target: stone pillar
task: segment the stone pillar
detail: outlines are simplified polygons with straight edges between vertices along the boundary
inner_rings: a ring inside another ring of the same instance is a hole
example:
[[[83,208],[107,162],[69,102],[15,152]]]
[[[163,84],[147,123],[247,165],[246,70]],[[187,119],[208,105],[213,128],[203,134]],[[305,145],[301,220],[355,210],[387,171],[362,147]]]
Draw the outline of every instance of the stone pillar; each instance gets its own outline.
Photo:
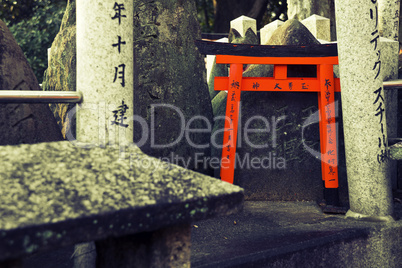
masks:
[[[323,42],[322,41],[329,42],[332,40],[331,39],[330,19],[329,19],[315,14],[301,21],[302,24],[312,33],[314,37],[320,41],[322,44]]]
[[[256,19],[250,18],[246,16],[241,16],[236,19],[231,21],[230,24],[230,28],[238,31],[242,37],[245,37],[246,33],[246,31],[250,28],[252,29],[254,33],[257,33]]]
[[[125,145],[133,142],[133,19],[133,1],[125,0],[117,2],[109,0],[103,1],[88,0],[76,2],[77,14],[77,90],[82,92],[84,96],[84,102],[78,107],[77,116],[77,140],[88,145],[95,145],[116,144]]]
[[[266,25],[261,29],[260,30],[261,45],[266,45],[275,30],[280,27],[283,23],[283,22],[279,20],[276,20]]]
[[[386,65],[382,72],[384,81],[398,79],[398,61],[399,45],[398,41],[399,37],[399,22],[400,0],[379,0],[378,3],[379,29],[380,35],[386,40],[382,40],[382,49],[387,48],[387,51],[383,51],[382,55],[388,58],[385,60]],[[397,136],[397,131],[398,97],[398,89],[390,89],[385,92],[385,100],[388,112],[387,113],[387,129],[389,137],[396,138]],[[397,161],[391,161],[391,171],[392,185],[393,189],[397,189]],[[397,41],[394,43],[391,41]]]
[[[398,64],[399,42],[386,38],[380,37],[382,54],[381,71],[383,76],[383,80],[385,81],[398,79]],[[398,89],[394,88],[390,88],[384,91],[385,95],[385,102],[387,109],[387,131],[388,137],[393,138],[398,137],[397,133],[398,115]],[[392,185],[392,189],[397,189],[398,180],[397,171],[397,161],[390,161],[390,173]]]
[[[389,168],[385,103],[384,98],[383,81],[381,73],[381,48],[378,24],[377,4],[375,0],[371,1],[358,0],[354,1],[342,0],[336,0],[337,31],[340,75],[341,76],[342,106],[347,172],[349,192],[350,209],[346,216],[359,219],[392,220],[393,210],[392,194],[389,173]]]
[[[393,40],[398,41],[399,33],[399,20],[400,4],[400,0],[379,0],[378,3],[379,30],[381,36]]]

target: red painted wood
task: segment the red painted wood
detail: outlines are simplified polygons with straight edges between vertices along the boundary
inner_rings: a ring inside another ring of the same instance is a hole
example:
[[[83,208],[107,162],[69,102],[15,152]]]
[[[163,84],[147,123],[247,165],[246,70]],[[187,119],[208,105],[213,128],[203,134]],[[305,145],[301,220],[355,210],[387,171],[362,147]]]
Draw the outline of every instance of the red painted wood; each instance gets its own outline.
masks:
[[[224,135],[222,152],[221,167],[220,175],[222,180],[233,184],[234,178],[235,161],[238,124],[239,109],[242,83],[243,64],[230,64],[230,70],[229,79],[227,87],[229,88],[227,98],[226,113],[226,117],[224,131]]]
[[[338,170],[337,166],[338,162],[337,157],[337,140],[336,133],[335,110],[334,87],[333,66],[324,64],[318,66],[319,70],[320,84],[321,91],[319,94],[319,101],[320,105],[319,109],[320,117],[320,137],[321,151],[322,171],[322,175],[326,188],[338,188]]]
[[[282,80],[278,81],[271,77],[242,77],[242,91],[282,91],[305,92],[320,92],[319,81],[317,78],[289,78]],[[215,90],[219,91],[224,90],[228,90],[228,85],[229,77],[215,77],[214,84]],[[339,78],[335,78],[335,92],[340,92],[340,83]],[[282,89],[275,88],[277,84]]]
[[[308,65],[327,64],[338,65],[338,56],[330,57],[253,57],[243,56],[221,55],[216,55],[216,64],[230,64],[234,63],[245,64],[271,64],[294,65]]]
[[[338,188],[338,169],[336,128],[335,115],[335,100],[334,96],[335,92],[340,92],[340,82],[339,78],[334,78],[333,71],[333,65],[338,63],[337,57],[333,57],[311,58],[307,57],[301,58],[251,57],[237,56],[217,55],[216,63],[231,64],[229,77],[215,77],[214,86],[215,90],[228,90],[223,146],[222,152],[221,173],[221,179],[230,183],[234,182],[234,176],[239,108],[241,91],[257,91],[314,92],[318,93],[318,103],[320,123],[320,141],[322,172],[322,179],[324,180],[326,188]],[[243,64],[274,64],[274,77],[242,77]],[[317,65],[317,78],[287,78],[287,65],[291,64]]]

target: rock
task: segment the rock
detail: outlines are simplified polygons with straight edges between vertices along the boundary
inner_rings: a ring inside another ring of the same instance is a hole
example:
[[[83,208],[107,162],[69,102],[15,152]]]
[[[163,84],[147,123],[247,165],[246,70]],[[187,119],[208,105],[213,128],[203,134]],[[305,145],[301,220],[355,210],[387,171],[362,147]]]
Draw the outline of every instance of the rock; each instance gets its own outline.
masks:
[[[212,123],[212,109],[206,81],[206,73],[204,60],[194,44],[194,40],[201,39],[200,27],[197,19],[195,3],[191,1],[154,1],[136,0],[133,5],[136,12],[134,24],[134,38],[136,69],[138,76],[135,87],[134,98],[135,114],[143,118],[150,128],[151,136],[141,148],[145,153],[157,157],[169,157],[183,160],[187,163],[178,163],[191,169],[202,171],[204,169],[195,163],[195,157],[210,157],[210,131],[186,133],[182,138],[178,139],[183,132],[185,127],[183,123],[188,124],[191,129],[208,129],[208,125]],[[134,140],[139,141],[145,133],[139,124],[134,124]],[[172,144],[172,146],[162,146]]]
[[[56,36],[52,44],[49,65],[48,69],[45,72],[43,84],[43,89],[46,91],[76,91],[76,13],[75,0],[68,0],[66,9],[59,32]],[[66,138],[66,134],[71,128],[74,138],[76,135],[75,131],[76,127],[75,117],[70,119],[67,114],[71,109],[75,107],[75,104],[70,104],[54,103],[56,104],[49,104],[52,111],[62,132],[63,137]]]
[[[0,104],[0,145],[13,145],[23,143],[33,143],[55,141],[62,140],[61,133],[47,104]],[[41,90],[40,86],[21,49],[6,26],[4,22],[0,21],[0,90]]]
[[[214,78],[217,77],[224,76],[228,76],[228,66],[225,64],[216,64],[216,58],[214,58],[213,64],[211,69],[211,73],[209,79],[208,84],[210,99],[213,100],[214,98],[219,92],[214,90]]]
[[[229,34],[228,39],[229,37],[229,43],[240,44],[258,44],[259,42],[258,36],[254,32],[251,28],[248,28],[244,36],[243,36],[235,29],[231,28]]]
[[[309,153],[303,146],[307,146],[316,151],[320,152],[318,116],[318,98],[316,93],[286,92],[246,92],[241,93],[241,101],[237,147],[236,166],[234,178],[235,183],[245,189],[245,195],[247,200],[278,200],[282,201],[295,200],[307,200],[320,201],[323,197],[323,189],[321,169],[321,162]],[[305,27],[298,20],[289,20],[275,31],[268,43],[270,45],[310,45],[319,43]],[[339,143],[339,169],[341,190],[344,204],[347,202],[346,174],[342,149],[343,145]],[[252,65],[244,72],[243,76],[273,76],[273,65]],[[315,66],[288,66],[288,77],[316,76]],[[226,92],[221,92],[214,98],[213,109],[215,118],[225,115],[226,107]],[[221,145],[223,138],[224,121],[220,119],[215,121],[213,136],[215,143]],[[212,147],[212,158],[221,158],[222,148]],[[308,118],[315,119],[311,125],[304,125]],[[338,129],[339,141],[342,142],[342,130]],[[219,169],[215,169],[215,176],[219,178]],[[245,132],[246,127],[249,132]]]

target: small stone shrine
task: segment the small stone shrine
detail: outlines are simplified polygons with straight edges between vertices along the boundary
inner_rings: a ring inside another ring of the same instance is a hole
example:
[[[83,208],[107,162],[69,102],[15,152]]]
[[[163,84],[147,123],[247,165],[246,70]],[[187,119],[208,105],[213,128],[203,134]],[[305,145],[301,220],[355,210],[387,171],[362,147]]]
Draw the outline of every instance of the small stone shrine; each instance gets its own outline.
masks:
[[[244,188],[246,199],[251,200],[312,200],[320,202],[323,198],[323,186],[320,160],[315,158],[308,150],[320,153],[320,133],[318,125],[318,101],[317,94],[312,93],[272,92],[242,92],[241,96],[235,170],[234,180],[236,184]],[[319,43],[303,24],[296,20],[288,20],[274,32],[267,45],[311,45]],[[347,187],[340,112],[339,94],[336,94],[336,102],[339,147],[338,164],[341,204],[347,204]],[[273,67],[269,65],[253,65],[246,67],[242,77],[253,76],[271,77],[273,72]],[[289,66],[288,77],[315,77],[316,73],[315,66]],[[227,94],[221,92],[213,100],[214,117],[225,115]],[[220,145],[224,120],[216,120],[213,133],[214,143]],[[212,156],[220,159],[222,149],[213,145]],[[215,176],[219,178],[219,169],[215,169]]]

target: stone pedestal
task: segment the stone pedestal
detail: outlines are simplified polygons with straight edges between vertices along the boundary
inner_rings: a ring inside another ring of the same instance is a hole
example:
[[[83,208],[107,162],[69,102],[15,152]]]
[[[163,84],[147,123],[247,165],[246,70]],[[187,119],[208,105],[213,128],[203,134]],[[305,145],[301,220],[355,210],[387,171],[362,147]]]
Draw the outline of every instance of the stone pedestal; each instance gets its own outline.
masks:
[[[350,210],[347,215],[356,218],[363,218],[385,220],[392,220],[393,208],[389,168],[387,137],[386,109],[381,71],[381,61],[382,57],[378,23],[377,5],[371,1],[356,0],[356,1],[337,0],[336,5],[339,63],[342,93],[342,106],[347,172],[349,192]]]
[[[330,19],[329,19],[315,14],[301,21],[301,23],[309,29],[309,30],[314,36],[317,39],[322,43],[322,41],[331,42],[331,38]]]
[[[191,228],[190,224],[184,224],[165,228],[152,232],[141,233],[117,238],[110,238],[96,242],[97,252],[97,268],[109,268],[112,263],[116,267],[137,267],[190,267],[190,262]]]
[[[118,144],[122,145],[133,142],[133,23],[133,1],[124,0],[118,3],[110,0],[102,1],[90,0],[86,1],[77,1],[77,90],[84,93],[84,102],[78,107],[77,116],[77,140],[92,145]]]
[[[265,45],[271,37],[274,31],[278,28],[283,24],[283,22],[279,20],[276,20],[264,26],[260,31],[261,45]]]

